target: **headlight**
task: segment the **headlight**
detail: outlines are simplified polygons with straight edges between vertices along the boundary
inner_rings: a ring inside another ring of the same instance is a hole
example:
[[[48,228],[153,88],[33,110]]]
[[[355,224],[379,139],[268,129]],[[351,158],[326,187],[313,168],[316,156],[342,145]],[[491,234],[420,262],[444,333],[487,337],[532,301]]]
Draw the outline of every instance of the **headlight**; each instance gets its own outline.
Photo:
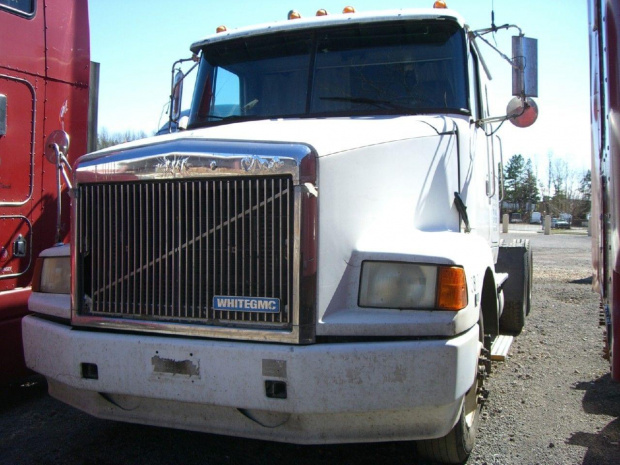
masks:
[[[70,294],[70,278],[71,272],[70,257],[42,257],[37,260],[37,265],[35,269],[35,277],[33,281],[33,291],[43,293],[66,294]]]
[[[395,308],[400,309],[430,309],[459,310],[467,306],[467,287],[463,268],[457,267],[428,265],[397,262],[376,262],[368,261],[363,263],[359,299],[359,306],[364,307]]]

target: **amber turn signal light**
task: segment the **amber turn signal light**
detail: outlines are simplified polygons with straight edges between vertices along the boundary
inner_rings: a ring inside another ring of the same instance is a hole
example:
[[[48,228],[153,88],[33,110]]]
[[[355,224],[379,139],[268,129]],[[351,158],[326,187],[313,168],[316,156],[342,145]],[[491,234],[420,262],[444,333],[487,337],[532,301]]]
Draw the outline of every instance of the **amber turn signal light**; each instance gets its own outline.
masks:
[[[437,305],[439,309],[457,311],[466,307],[468,302],[467,293],[467,286],[465,273],[463,268],[457,267],[440,266],[439,269],[437,295]]]

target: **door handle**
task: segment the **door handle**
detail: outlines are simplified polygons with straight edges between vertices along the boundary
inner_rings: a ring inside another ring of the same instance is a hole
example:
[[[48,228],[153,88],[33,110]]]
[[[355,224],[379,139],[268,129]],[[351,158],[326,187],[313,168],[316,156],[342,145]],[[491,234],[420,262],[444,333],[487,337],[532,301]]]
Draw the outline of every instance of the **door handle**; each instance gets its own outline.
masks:
[[[16,257],[25,257],[27,254],[27,244],[25,238],[20,234],[17,239],[13,244],[13,256]]]

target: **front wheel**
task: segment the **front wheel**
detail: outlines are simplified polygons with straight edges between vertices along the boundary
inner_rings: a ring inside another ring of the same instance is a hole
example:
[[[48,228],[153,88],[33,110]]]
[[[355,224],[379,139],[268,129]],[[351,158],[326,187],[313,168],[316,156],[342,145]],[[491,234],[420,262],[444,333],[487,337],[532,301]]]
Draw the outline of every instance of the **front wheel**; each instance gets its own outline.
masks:
[[[420,457],[436,462],[447,464],[460,464],[465,462],[469,456],[475,444],[483,398],[487,396],[483,385],[486,374],[485,364],[483,359],[484,333],[481,318],[480,323],[480,349],[477,370],[474,382],[464,398],[459,418],[456,424],[446,436],[435,439],[417,441],[417,450]]]

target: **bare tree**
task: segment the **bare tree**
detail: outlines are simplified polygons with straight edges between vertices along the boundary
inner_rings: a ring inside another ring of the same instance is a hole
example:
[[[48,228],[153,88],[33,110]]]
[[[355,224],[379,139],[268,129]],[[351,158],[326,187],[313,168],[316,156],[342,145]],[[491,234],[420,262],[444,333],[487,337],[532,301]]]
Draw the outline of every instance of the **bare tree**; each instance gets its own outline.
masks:
[[[109,133],[106,128],[102,128],[98,133],[97,142],[97,150],[99,150],[116,145],[127,142],[140,139],[148,137],[144,131],[132,131],[128,130],[124,133]]]

